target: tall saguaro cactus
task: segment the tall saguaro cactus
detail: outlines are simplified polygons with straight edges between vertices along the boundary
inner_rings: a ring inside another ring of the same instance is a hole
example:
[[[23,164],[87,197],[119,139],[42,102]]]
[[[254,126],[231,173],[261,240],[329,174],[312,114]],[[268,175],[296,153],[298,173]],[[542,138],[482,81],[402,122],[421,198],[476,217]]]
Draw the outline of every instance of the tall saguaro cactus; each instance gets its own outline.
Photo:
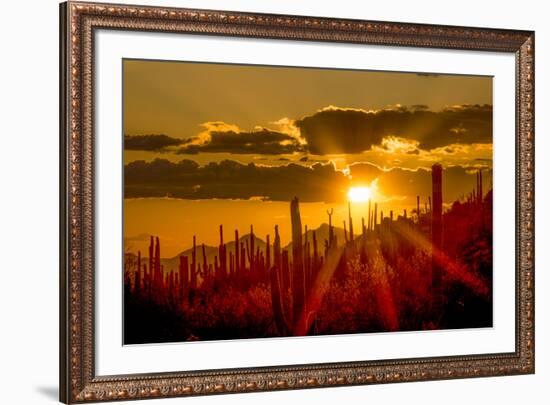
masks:
[[[254,249],[255,241],[253,226],[251,224],[250,229],[250,235],[249,244],[247,240],[247,254],[249,262],[250,268],[250,273],[254,275],[255,269],[255,259],[254,255],[255,251]]]
[[[439,251],[442,246],[442,167],[439,163],[432,166],[432,205],[431,209],[432,215],[432,272],[433,272],[432,277],[434,289],[439,289],[441,280],[441,273],[437,263],[436,256],[433,251]]]
[[[281,265],[281,243],[277,225],[275,225],[275,236],[273,244],[273,252],[274,266],[279,270],[277,271],[281,271],[282,266]]]
[[[223,235],[223,225],[219,225],[219,235],[220,239],[219,250],[219,269],[222,277],[226,277],[227,275],[227,255],[226,246],[224,242]]]
[[[328,246],[331,247],[334,241],[334,232],[332,224],[332,216],[334,211],[332,208],[329,210],[327,210],[327,213],[329,221],[329,234],[328,238],[329,238],[328,242]]]
[[[302,326],[296,324],[300,318],[305,309],[305,279],[303,261],[302,227],[302,226],[299,208],[299,201],[296,196],[291,202],[290,208],[291,214],[292,236],[292,254],[293,258],[292,273],[293,310],[293,318],[294,328],[298,330],[303,330]]]
[[[197,286],[197,267],[196,246],[196,236],[193,236],[193,240],[192,257],[191,261],[190,278],[190,287],[194,290]]]
[[[155,271],[154,275],[156,287],[158,288],[162,288],[163,282],[163,275],[161,271],[160,254],[160,242],[158,237],[157,235],[155,242],[156,242],[155,249],[155,256],[154,261]]]
[[[368,225],[367,227],[370,232],[372,229],[371,222],[372,224],[372,218],[371,205],[371,201],[369,197],[368,204]]]
[[[201,275],[203,279],[203,282],[209,275],[209,269],[207,257],[206,252],[205,244],[203,242],[202,245],[202,251],[203,265],[203,269],[202,267],[203,274]]]
[[[271,267],[271,253],[270,240],[270,236],[268,233],[266,236],[265,261],[265,267],[268,272]]]
[[[148,284],[149,293],[151,293],[151,290],[153,282],[153,273],[154,269],[153,265],[154,261],[154,238],[151,234],[150,238],[149,253],[149,265],[148,270],[149,268],[147,280]]]
[[[235,230],[235,243],[234,247],[235,251],[234,257],[235,255],[235,274],[239,275],[240,274],[239,249],[240,251],[239,238],[239,234],[238,230]]]
[[[271,295],[272,307],[275,323],[279,332],[283,336],[288,334],[289,330],[288,318],[285,315],[285,308],[284,304],[287,293],[283,285],[284,283],[281,276],[282,269],[281,264],[281,253],[280,238],[277,225],[275,227],[275,236],[273,245],[274,261],[274,265],[270,270],[268,267],[271,287]]]
[[[353,223],[351,212],[351,204],[352,203],[348,202],[348,210],[349,228],[349,239],[352,244],[354,240]]]

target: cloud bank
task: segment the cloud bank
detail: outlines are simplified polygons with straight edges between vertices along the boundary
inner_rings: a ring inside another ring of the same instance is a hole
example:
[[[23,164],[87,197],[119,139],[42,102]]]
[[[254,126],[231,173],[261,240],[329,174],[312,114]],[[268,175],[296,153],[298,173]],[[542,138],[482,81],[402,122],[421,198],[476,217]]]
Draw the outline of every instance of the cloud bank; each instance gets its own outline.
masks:
[[[184,145],[176,151],[179,154],[195,154],[208,152],[213,153],[248,154],[261,154],[268,155],[289,154],[297,151],[301,151],[302,149],[297,139],[287,134],[266,129],[259,129],[261,130],[250,132],[237,132],[233,130],[225,131],[215,131],[209,132],[208,136],[203,143],[197,138],[192,138],[186,141]]]
[[[151,162],[135,161],[125,165],[125,198],[148,197],[168,197],[188,199],[207,199],[211,198],[232,199],[248,199],[258,197],[276,201],[288,201],[297,195],[302,201],[324,201],[329,202],[341,200],[347,191],[348,180],[342,172],[336,170],[331,163],[324,164],[318,163],[308,167],[291,163],[283,166],[264,166],[251,163],[246,165],[232,160],[210,163],[201,167],[193,160],[184,159],[177,163],[162,159],[157,159]]]
[[[198,135],[185,139],[172,138],[166,135],[149,135],[125,136],[125,149],[163,152],[169,150],[191,155],[201,153],[257,154],[272,155],[302,152],[318,155],[355,154],[374,149],[388,149],[387,139],[399,139],[403,143],[414,146],[408,153],[415,154],[422,150],[431,150],[451,145],[492,144],[492,105],[463,105],[450,107],[440,111],[430,111],[426,106],[418,105],[409,108],[398,106],[385,109],[369,111],[331,106],[322,109],[311,115],[295,120],[284,118],[276,122],[278,130],[260,128],[253,131],[242,131],[237,126],[221,122],[209,122],[201,124],[206,130]]]
[[[168,150],[167,148],[182,144],[182,139],[175,138],[162,134],[150,134],[148,135],[137,135],[133,136],[125,135],[124,140],[124,146],[125,150],[134,150],[163,152]]]
[[[418,142],[418,148],[426,150],[453,144],[492,143],[492,105],[461,105],[435,112],[428,110],[423,106],[416,106],[409,108],[398,106],[394,108],[372,111],[329,107],[296,121],[295,125],[300,129],[301,136],[306,140],[310,153],[321,155],[347,153],[359,153],[371,149],[376,145],[381,145],[385,137],[393,136]]]
[[[231,160],[212,162],[202,166],[191,160],[184,159],[176,163],[163,159],[157,159],[151,162],[135,161],[125,165],[125,198],[154,197],[168,197],[186,199],[249,199],[259,197],[274,201],[289,201],[296,196],[305,202],[336,202],[345,201],[347,192],[350,186],[356,184],[368,184],[377,179],[379,188],[386,196],[408,198],[410,203],[414,202],[417,195],[426,196],[431,195],[431,171],[426,169],[411,170],[399,168],[385,170],[368,163],[356,163],[349,166],[351,178],[335,168],[332,163],[316,163],[309,167],[292,163],[281,166],[265,166],[252,163],[244,164]],[[450,202],[460,197],[461,190],[467,191],[475,187],[475,174],[470,167],[452,166],[444,170],[444,200]]]

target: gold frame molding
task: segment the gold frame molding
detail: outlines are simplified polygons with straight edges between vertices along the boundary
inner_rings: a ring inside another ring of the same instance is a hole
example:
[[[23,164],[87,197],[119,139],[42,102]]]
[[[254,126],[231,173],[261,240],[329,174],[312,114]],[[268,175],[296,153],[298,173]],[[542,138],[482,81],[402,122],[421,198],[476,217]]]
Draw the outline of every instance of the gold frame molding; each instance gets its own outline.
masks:
[[[534,113],[534,32],[310,17],[91,3],[69,2],[60,5],[60,330],[60,401],[67,403],[135,399],[304,388],[524,374],[534,373]],[[93,55],[94,32],[98,29],[169,32],[281,39],[506,52],[515,54],[516,64],[516,339],[514,352],[476,355],[335,363],[186,372],[101,376],[96,375],[94,365],[94,200]]]

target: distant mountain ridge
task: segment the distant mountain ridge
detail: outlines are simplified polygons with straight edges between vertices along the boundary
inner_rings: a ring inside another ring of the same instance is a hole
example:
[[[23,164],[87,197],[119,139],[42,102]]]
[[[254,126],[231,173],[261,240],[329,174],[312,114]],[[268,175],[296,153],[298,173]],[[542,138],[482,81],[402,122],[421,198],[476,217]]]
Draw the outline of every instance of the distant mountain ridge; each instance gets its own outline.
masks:
[[[329,224],[323,223],[316,229],[307,229],[307,239],[311,242],[313,239],[313,233],[315,232],[319,251],[324,249],[325,240],[328,240],[329,232]],[[180,256],[187,256],[191,260],[192,251],[191,247],[170,258],[161,258],[161,263],[164,267],[165,271],[175,270],[178,268]],[[215,257],[219,255],[219,250],[218,246],[205,245],[205,252],[208,263],[214,263]],[[339,245],[343,244],[345,237],[343,228],[333,226],[333,230]],[[235,240],[229,238],[225,235],[227,255],[229,261],[229,252],[235,253]],[[254,239],[255,249],[259,247],[261,252],[265,253],[266,242],[256,235]],[[196,258],[198,264],[203,264],[202,244],[197,244],[196,249]],[[246,245],[246,241],[250,241],[250,233],[239,237],[239,242]],[[287,245],[282,247],[283,250],[291,251],[293,242],[289,242]],[[274,236],[270,235],[270,243],[272,249]],[[356,236],[360,233],[360,226],[358,230],[354,232]],[[302,235],[302,239],[305,240],[306,234],[305,231]],[[146,257],[141,260],[148,260]]]

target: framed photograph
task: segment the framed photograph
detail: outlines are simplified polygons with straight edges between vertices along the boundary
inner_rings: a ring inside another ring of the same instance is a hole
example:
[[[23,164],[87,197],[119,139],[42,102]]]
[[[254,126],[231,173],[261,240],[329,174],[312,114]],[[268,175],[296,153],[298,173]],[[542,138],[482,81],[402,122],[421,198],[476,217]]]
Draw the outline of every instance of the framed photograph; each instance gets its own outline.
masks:
[[[61,246],[60,271],[61,357],[60,400],[67,403],[152,398],[534,373],[534,32],[92,3],[67,2],[60,7]]]

